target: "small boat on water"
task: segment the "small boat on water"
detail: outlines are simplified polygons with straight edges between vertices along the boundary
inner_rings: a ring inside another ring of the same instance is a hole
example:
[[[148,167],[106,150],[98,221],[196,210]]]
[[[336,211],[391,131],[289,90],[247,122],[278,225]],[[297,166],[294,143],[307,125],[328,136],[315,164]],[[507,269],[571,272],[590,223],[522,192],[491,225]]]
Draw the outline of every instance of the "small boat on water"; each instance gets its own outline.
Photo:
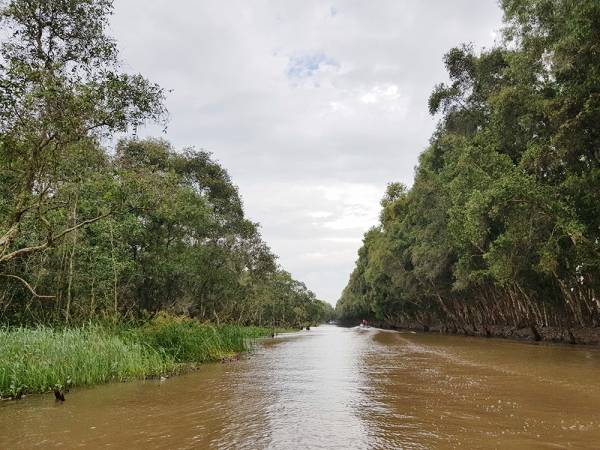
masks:
[[[363,319],[359,326],[357,327],[360,329],[369,329],[371,328],[368,324],[366,319]]]

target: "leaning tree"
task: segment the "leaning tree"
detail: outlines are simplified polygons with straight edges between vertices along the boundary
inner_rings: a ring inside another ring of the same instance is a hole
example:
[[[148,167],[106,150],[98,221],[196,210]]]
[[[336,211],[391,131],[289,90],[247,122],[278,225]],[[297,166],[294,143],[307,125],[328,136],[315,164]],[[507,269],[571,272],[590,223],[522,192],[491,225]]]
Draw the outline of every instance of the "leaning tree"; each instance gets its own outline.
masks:
[[[142,76],[126,73],[120,60],[115,40],[106,34],[109,16],[113,13],[112,0],[0,0],[1,43],[0,52],[0,276],[19,280],[37,297],[34,287],[10,268],[15,262],[44,251],[77,230],[111,214],[119,200],[119,185],[116,177],[107,176],[95,180],[95,189],[104,190],[97,205],[87,205],[84,213],[77,213],[72,206],[84,179],[88,180],[95,170],[92,163],[106,157],[98,144],[116,133],[128,131],[148,122],[166,123],[168,114],[164,105],[165,91]]]

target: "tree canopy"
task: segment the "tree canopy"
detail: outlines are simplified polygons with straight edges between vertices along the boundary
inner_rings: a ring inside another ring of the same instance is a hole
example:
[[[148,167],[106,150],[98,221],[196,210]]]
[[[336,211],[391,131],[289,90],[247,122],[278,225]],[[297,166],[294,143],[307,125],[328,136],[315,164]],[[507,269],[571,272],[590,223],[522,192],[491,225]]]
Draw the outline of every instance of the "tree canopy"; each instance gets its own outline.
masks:
[[[366,234],[355,269],[336,309],[348,321],[368,314],[390,325],[418,321],[426,327],[434,323],[465,331],[497,325],[569,328],[600,325],[600,204],[598,197],[600,178],[600,57],[600,3],[588,0],[503,0],[504,24],[500,45],[477,52],[472,44],[452,48],[443,58],[451,83],[435,85],[429,100],[429,112],[441,115],[440,123],[419,163],[411,190],[392,183],[382,201],[381,223]]]
[[[165,139],[137,139],[136,130],[148,122],[166,126],[169,116],[165,106],[166,91],[141,75],[124,72],[115,40],[107,34],[108,19],[113,9],[111,0],[7,0],[0,3],[0,21],[3,32],[0,48],[0,301],[0,318],[4,323],[63,322],[109,319],[141,318],[163,310],[217,322],[290,326],[324,320],[331,312],[323,302],[276,264],[276,257],[260,236],[259,225],[245,217],[241,198],[227,171],[207,152],[190,148],[177,151]],[[106,143],[122,135],[115,148],[109,151]]]

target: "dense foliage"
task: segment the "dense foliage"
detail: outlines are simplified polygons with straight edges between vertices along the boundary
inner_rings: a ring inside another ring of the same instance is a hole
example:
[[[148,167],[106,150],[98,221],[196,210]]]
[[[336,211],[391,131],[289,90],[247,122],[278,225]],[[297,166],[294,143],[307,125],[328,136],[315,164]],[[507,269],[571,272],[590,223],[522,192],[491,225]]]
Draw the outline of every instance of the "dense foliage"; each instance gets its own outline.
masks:
[[[443,58],[452,84],[435,86],[429,101],[430,113],[443,115],[426,151],[420,157],[412,189],[397,183],[390,183],[383,199],[380,225],[366,233],[357,264],[337,306],[338,313],[347,320],[371,316],[390,325],[416,321],[426,326],[436,324],[469,332],[495,325],[530,327],[553,327],[599,326],[600,315],[600,2],[589,0],[501,0],[504,16],[501,45],[477,53],[471,44],[451,49]]]
[[[208,153],[191,148],[176,152],[166,140],[135,138],[135,129],[148,122],[166,124],[165,91],[141,76],[123,73],[115,41],[106,35],[107,19],[112,11],[112,0],[12,0],[0,2],[0,17],[3,41],[0,46],[0,321],[10,324],[82,322],[99,318],[113,320],[146,318],[161,310],[221,323],[295,325],[327,319],[328,306],[276,264],[276,258],[259,235],[258,225],[246,219],[239,193],[226,171]],[[102,144],[131,132],[133,137],[120,139],[114,150],[109,152]]]

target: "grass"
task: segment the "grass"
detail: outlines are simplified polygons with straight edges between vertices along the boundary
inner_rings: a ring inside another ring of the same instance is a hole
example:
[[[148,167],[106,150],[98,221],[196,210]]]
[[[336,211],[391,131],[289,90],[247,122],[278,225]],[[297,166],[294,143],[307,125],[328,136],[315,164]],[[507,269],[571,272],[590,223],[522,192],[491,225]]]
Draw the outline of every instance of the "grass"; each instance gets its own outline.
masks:
[[[185,370],[190,365],[219,360],[223,357],[247,350],[250,344],[248,340],[270,335],[270,330],[258,327],[218,326],[202,324],[194,320],[178,318],[163,314],[140,326],[116,326],[108,327],[93,325],[57,330],[48,327],[0,329],[0,397],[18,397],[27,393],[42,393],[57,388],[85,386],[130,378],[146,378]]]

